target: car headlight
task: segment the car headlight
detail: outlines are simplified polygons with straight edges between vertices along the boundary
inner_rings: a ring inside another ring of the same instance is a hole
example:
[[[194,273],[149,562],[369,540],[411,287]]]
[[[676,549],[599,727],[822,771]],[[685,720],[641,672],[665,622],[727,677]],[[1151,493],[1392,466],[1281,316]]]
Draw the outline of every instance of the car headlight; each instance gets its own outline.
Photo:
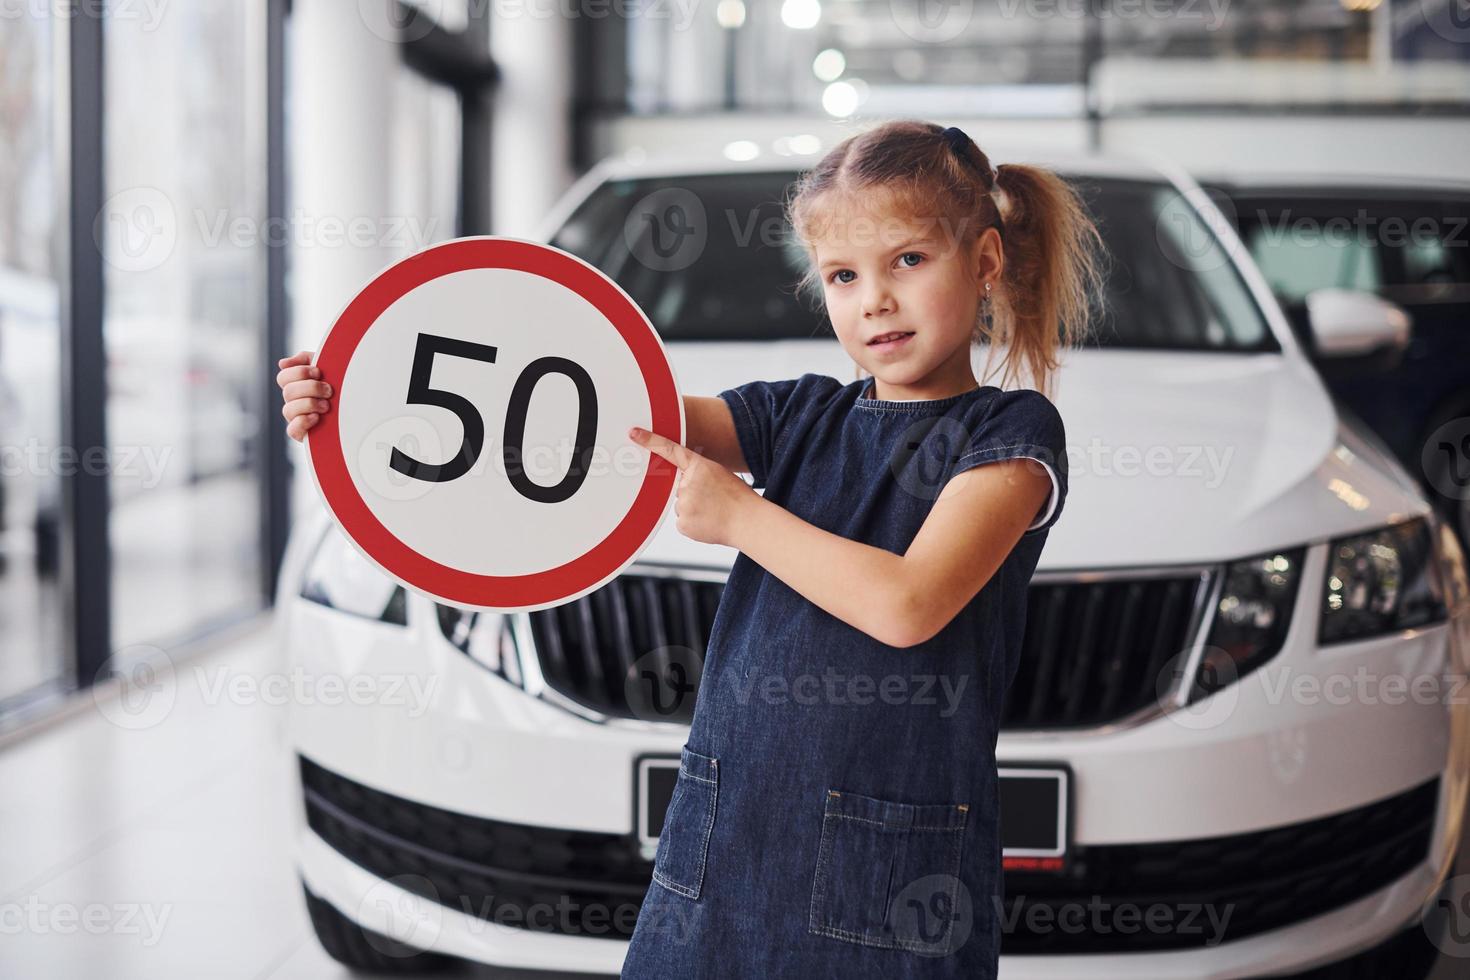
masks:
[[[1305,546],[1270,552],[1226,564],[1204,654],[1196,671],[1189,697],[1191,703],[1235,682],[1266,662],[1280,650],[1288,630],[1300,580]]]
[[[333,524],[328,528],[306,568],[300,592],[302,598],[340,611],[389,624],[406,625],[407,592],[358,551]]]
[[[517,686],[523,685],[514,637],[509,625],[509,620],[504,614],[465,609],[444,604],[436,604],[436,611],[441,632],[452,645],[492,672]]]
[[[1318,637],[1319,645],[1357,640],[1445,620],[1447,612],[1431,526],[1423,517],[1364,533],[1335,539],[1330,543]]]

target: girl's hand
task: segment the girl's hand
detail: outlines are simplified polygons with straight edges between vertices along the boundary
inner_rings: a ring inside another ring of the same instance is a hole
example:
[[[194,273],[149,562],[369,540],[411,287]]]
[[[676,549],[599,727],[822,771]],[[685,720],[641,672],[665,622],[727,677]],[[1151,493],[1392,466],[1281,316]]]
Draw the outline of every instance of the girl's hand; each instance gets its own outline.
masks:
[[[329,410],[333,389],[321,379],[321,371],[310,364],[314,352],[302,351],[294,355],[280,360],[277,381],[282,390],[284,403],[282,413],[287,423],[287,435],[300,442],[308,430],[318,422],[321,414]]]
[[[634,426],[629,433],[631,440],[674,464],[680,471],[676,489],[675,510],[678,530],[692,540],[734,547],[735,532],[745,508],[761,498],[746,482],[722,465],[658,434]]]

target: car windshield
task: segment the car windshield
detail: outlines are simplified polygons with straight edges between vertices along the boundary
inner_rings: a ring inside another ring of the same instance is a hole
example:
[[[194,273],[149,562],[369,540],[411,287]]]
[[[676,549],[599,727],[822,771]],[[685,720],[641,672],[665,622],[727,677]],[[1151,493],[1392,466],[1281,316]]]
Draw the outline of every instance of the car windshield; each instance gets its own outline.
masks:
[[[795,291],[806,261],[781,213],[795,171],[611,180],[600,185],[563,225],[550,243],[587,260],[612,277],[642,308],[665,340],[760,340],[834,337],[829,320]],[[1258,351],[1279,349],[1257,304],[1218,241],[1171,185],[1156,181],[1088,177],[1071,179],[1097,223],[1109,252],[1105,308],[1094,320],[1093,346],[1181,350]]]
[[[1299,304],[1314,290],[1327,287],[1369,291],[1405,305],[1465,302],[1470,299],[1470,255],[1464,247],[1470,202],[1458,197],[1415,198],[1367,188],[1336,198],[1305,187],[1296,193],[1268,196],[1238,195],[1233,202],[1242,236],[1256,262],[1278,297],[1288,304]]]

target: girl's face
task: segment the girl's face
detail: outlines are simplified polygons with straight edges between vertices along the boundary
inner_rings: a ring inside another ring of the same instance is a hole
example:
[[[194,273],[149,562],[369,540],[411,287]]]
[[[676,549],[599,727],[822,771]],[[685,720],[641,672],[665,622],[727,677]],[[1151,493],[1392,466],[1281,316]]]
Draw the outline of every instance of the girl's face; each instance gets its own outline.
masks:
[[[970,361],[970,345],[985,282],[991,282],[994,299],[1002,263],[998,234],[990,228],[978,239],[958,240],[952,220],[897,217],[891,208],[881,212],[848,213],[836,218],[814,244],[826,305],[836,333],[847,353],[874,377],[872,397],[883,399],[941,398],[977,387]],[[902,335],[896,342],[874,343],[879,337]]]

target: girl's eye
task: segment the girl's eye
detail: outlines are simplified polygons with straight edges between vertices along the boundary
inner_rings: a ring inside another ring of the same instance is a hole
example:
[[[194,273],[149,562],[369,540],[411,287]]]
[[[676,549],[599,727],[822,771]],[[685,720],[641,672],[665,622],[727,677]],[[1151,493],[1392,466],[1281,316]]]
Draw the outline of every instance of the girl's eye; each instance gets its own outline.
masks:
[[[900,261],[904,263],[904,268],[913,268],[923,260],[924,256],[921,253],[911,252],[900,255]],[[829,282],[837,282],[845,284],[851,282],[851,279],[844,279],[838,278],[846,274],[852,274],[852,270],[842,269],[835,272],[829,276]],[[911,257],[919,261],[912,263],[908,263],[903,261]]]

